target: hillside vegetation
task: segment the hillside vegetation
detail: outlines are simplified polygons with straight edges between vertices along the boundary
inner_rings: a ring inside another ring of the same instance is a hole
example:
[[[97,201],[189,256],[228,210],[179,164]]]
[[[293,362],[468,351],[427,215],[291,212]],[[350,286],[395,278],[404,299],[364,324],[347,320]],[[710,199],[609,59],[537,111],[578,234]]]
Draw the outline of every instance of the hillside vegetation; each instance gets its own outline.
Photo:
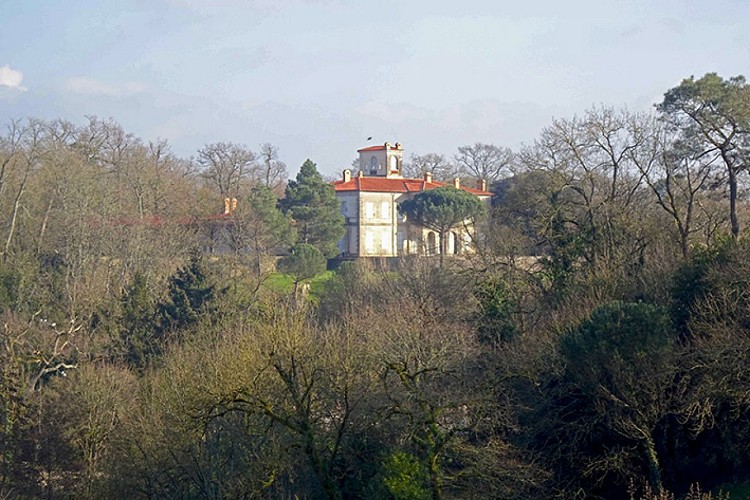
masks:
[[[174,156],[165,142],[148,143],[124,131],[117,123],[91,118],[85,126],[28,119],[8,123],[0,146],[0,498],[602,498],[613,499],[726,498],[720,487],[742,499],[750,474],[750,248],[745,234],[748,218],[747,167],[750,156],[750,91],[741,76],[725,80],[711,73],[669,90],[653,115],[599,108],[549,124],[534,143],[514,151],[483,144],[460,147],[454,163],[439,166],[466,175],[490,170],[468,160],[472,151],[487,153],[494,166],[492,210],[480,221],[475,253],[452,258],[405,258],[389,267],[378,261],[359,260],[319,274],[342,231],[333,193],[309,160],[285,189],[286,170],[274,147],[265,143],[257,154],[240,144],[208,144],[189,160]]]

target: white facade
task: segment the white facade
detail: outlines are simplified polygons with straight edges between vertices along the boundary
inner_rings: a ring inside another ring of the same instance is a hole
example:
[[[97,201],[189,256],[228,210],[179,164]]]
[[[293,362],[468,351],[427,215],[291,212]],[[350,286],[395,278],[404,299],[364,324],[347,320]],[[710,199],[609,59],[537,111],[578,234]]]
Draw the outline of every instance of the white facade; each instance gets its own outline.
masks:
[[[403,151],[400,144],[393,146],[387,143],[383,145],[360,149],[360,172],[354,177],[348,169],[344,171],[343,179],[333,183],[346,223],[346,235],[338,245],[343,257],[394,257],[408,255],[435,255],[440,253],[439,235],[434,231],[409,223],[398,211],[398,204],[425,190],[445,186],[440,182],[433,182],[430,173],[422,179],[404,179],[401,174]],[[471,228],[460,227],[447,234],[446,250],[451,254],[458,254],[472,251]],[[454,186],[472,193],[488,203],[492,193],[487,192],[483,183],[478,184],[477,189],[463,187],[456,179]]]
[[[407,255],[436,255],[440,253],[439,236],[435,231],[409,223],[398,211],[399,203],[414,196],[414,193],[380,193],[360,192],[355,195],[341,196],[342,204],[342,212],[346,209],[347,225],[347,232],[339,247],[344,256],[377,257],[393,257]],[[465,228],[456,228],[447,235],[446,247],[451,254],[465,253],[471,251],[472,239]]]

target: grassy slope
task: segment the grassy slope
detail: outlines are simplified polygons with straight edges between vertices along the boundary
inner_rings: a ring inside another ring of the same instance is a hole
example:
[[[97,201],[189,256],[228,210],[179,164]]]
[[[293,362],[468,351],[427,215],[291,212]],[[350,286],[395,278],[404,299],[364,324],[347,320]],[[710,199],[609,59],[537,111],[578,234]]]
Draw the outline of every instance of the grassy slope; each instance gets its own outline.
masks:
[[[277,293],[292,293],[294,287],[292,277],[282,273],[274,273],[264,282],[264,286],[270,290]],[[310,283],[310,294],[313,299],[315,299],[327,281],[328,281],[336,274],[332,271],[326,271],[305,282]]]

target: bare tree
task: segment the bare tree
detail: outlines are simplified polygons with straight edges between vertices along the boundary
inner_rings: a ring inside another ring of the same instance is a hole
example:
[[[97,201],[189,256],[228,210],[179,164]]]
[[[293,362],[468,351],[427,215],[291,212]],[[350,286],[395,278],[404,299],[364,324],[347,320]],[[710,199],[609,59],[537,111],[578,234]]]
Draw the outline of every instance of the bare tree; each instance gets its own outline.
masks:
[[[646,286],[657,285],[656,281],[644,282],[644,271],[650,267],[665,269],[675,256],[671,251],[655,256],[662,249],[664,217],[655,206],[653,196],[644,179],[644,175],[632,161],[636,151],[648,146],[646,139],[629,128],[632,118],[627,112],[604,108],[590,110],[584,116],[566,120],[555,120],[550,127],[545,128],[533,147],[524,148],[519,155],[519,164],[535,175],[526,179],[535,181],[531,189],[540,191],[542,204],[530,211],[534,218],[530,225],[548,256],[541,262],[553,278],[550,282],[557,292],[577,290],[584,293],[576,293],[567,311],[577,310],[581,316],[569,318],[577,322],[603,301],[643,293]],[[577,288],[568,286],[586,281],[588,286]]]
[[[22,426],[26,424],[27,413],[30,398],[39,391],[44,383],[52,377],[65,375],[67,370],[77,369],[77,364],[73,360],[81,324],[73,318],[67,325],[59,326],[55,323],[41,318],[38,312],[26,320],[12,312],[4,312],[2,318],[4,326],[0,338],[0,493],[10,483],[17,479],[12,476],[19,453],[19,433]]]
[[[47,138],[44,162],[34,181],[40,185],[37,189],[43,201],[39,207],[42,211],[41,216],[36,217],[40,220],[37,233],[35,247],[37,254],[41,253],[47,232],[58,198],[58,183],[54,181],[58,171],[64,169],[67,162],[78,162],[81,155],[76,149],[76,142],[79,132],[77,127],[71,123],[61,120],[56,120],[46,125],[46,132]]]
[[[260,147],[260,156],[261,164],[259,170],[259,180],[262,184],[270,189],[277,194],[281,194],[287,177],[287,168],[285,163],[279,160],[277,147],[269,143],[263,143]]]
[[[448,180],[453,175],[455,168],[444,155],[435,153],[428,153],[421,155],[411,154],[408,162],[404,164],[403,175],[408,178],[420,178],[426,173],[432,173],[434,180]]]
[[[79,160],[88,162],[100,172],[108,177],[107,181],[111,188],[108,206],[121,215],[129,215],[133,212],[143,216],[144,190],[142,185],[143,155],[143,145],[141,140],[132,134],[125,131],[121,125],[112,119],[103,120],[93,116],[88,118],[89,122],[87,126],[80,129],[77,140],[74,147],[81,156]]]
[[[505,172],[509,171],[513,157],[511,149],[499,147],[492,144],[486,144],[477,142],[473,145],[468,145],[459,147],[455,159],[457,170],[463,175],[485,180],[490,184],[500,179]]]
[[[10,217],[7,222],[8,226],[2,253],[4,261],[8,258],[16,231],[20,211],[22,207],[22,199],[25,193],[32,172],[39,167],[44,137],[44,125],[42,121],[29,119],[25,125],[20,130],[17,123],[12,123],[10,131],[11,143],[15,142],[20,147],[16,152],[16,157],[13,162],[20,170],[17,176]],[[5,164],[2,169],[5,170]]]
[[[729,215],[732,235],[735,239],[739,237],[740,225],[737,214],[738,188],[738,175],[747,169],[750,146],[750,87],[743,76],[737,76],[724,80],[715,73],[709,73],[697,80],[691,77],[682,81],[680,85],[671,89],[665,93],[664,100],[656,107],[666,119],[673,123],[685,134],[687,139],[701,146],[706,154],[717,154],[724,166],[729,198]]]
[[[710,197],[714,186],[719,183],[721,175],[720,158],[718,152],[706,151],[692,140],[685,140],[684,135],[668,123],[660,123],[652,117],[640,117],[633,120],[630,126],[632,134],[639,137],[643,147],[631,149],[629,155],[656,198],[658,205],[667,213],[674,223],[674,228],[683,258],[688,259],[693,234],[711,232],[710,227],[716,217],[714,206]]]
[[[320,329],[306,319],[304,313],[287,311],[277,306],[271,320],[253,332],[253,341],[241,352],[230,345],[226,346],[247,365],[247,376],[233,377],[215,381],[223,384],[222,396],[214,407],[208,409],[205,416],[211,420],[228,411],[239,412],[266,421],[267,434],[275,429],[298,450],[295,454],[305,459],[310,472],[318,480],[321,498],[342,498],[342,478],[346,473],[345,449],[349,436],[372,417],[372,395],[376,382],[377,372],[371,352],[371,346],[354,330],[326,328]]]
[[[273,270],[274,266],[270,264],[269,256],[281,249],[285,250],[296,240],[296,234],[290,218],[277,209],[277,200],[272,190],[261,184],[252,188],[233,213],[226,228],[229,246],[233,254],[232,261],[241,264],[246,265],[255,271],[253,275],[255,279],[254,292],[258,292],[263,282]],[[235,286],[240,272],[234,271]]]
[[[7,132],[5,136],[0,136],[0,200],[4,196],[5,189],[7,178],[13,170],[18,162],[22,147],[22,141],[25,134],[25,128],[20,120],[13,120],[7,126]]]
[[[202,169],[202,176],[207,179],[217,187],[222,197],[236,197],[244,181],[255,177],[254,173],[257,169],[256,155],[245,146],[233,143],[219,142],[205,145],[199,152],[197,160]]]

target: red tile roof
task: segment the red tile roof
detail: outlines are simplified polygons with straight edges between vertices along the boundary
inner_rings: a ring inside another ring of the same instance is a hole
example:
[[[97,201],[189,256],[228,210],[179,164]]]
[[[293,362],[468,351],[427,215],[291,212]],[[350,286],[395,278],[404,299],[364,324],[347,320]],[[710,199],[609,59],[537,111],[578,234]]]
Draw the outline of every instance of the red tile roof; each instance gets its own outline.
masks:
[[[381,151],[386,149],[386,145],[378,145],[374,146],[371,146],[356,150],[359,152],[380,151]],[[400,148],[389,144],[388,147],[391,150],[400,150]]]
[[[332,183],[336,192],[351,192],[355,191],[372,192],[400,193],[419,192],[453,184],[436,181],[428,182],[422,179],[389,178],[379,177],[354,177],[349,181],[337,180]],[[492,196],[493,193],[464,186],[459,188],[477,196]]]

